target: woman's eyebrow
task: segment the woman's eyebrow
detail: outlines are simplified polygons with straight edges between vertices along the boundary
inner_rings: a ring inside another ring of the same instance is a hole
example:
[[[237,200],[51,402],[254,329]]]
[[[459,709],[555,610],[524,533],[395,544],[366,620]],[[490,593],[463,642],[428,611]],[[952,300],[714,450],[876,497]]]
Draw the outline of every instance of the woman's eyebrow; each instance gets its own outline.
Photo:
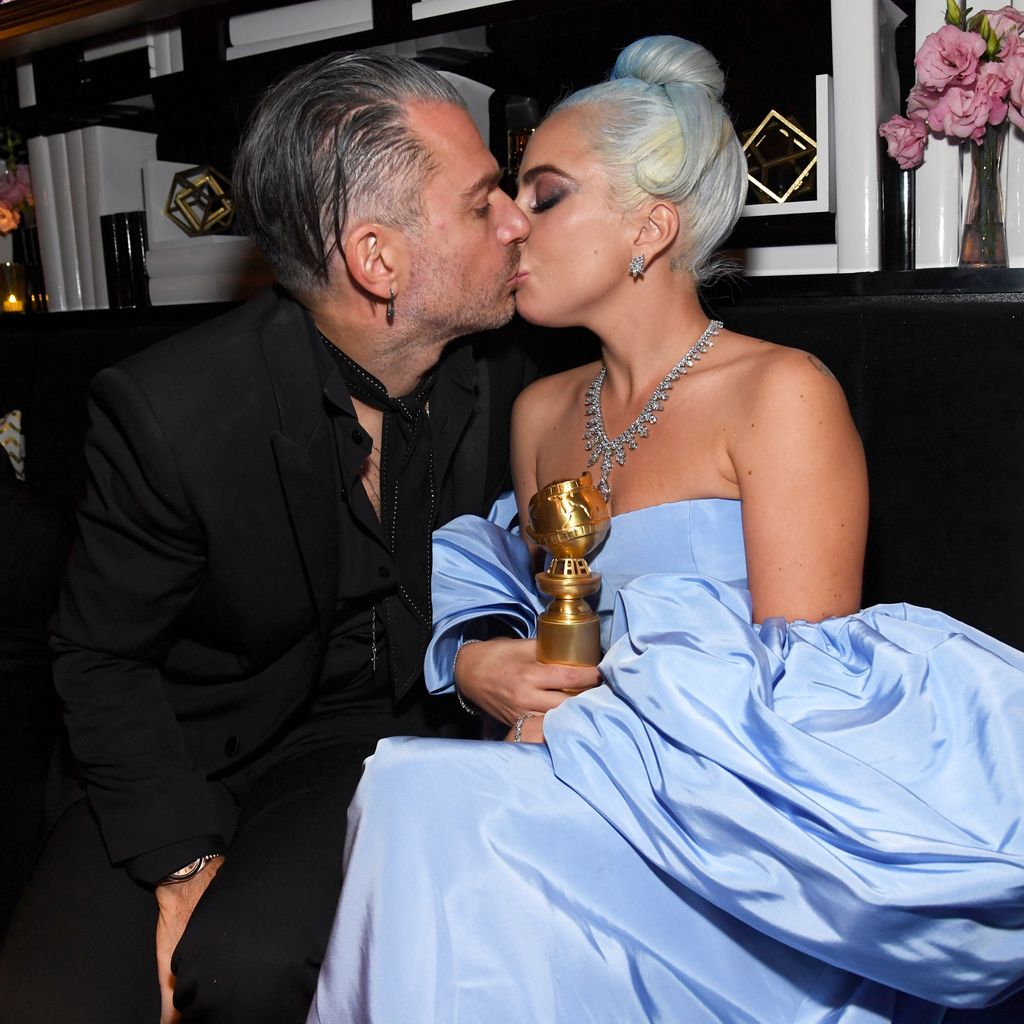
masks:
[[[543,164],[532,167],[523,174],[520,179],[520,184],[524,185],[528,185],[540,175],[544,173],[553,173],[565,178],[572,177],[556,166],[551,164]]]

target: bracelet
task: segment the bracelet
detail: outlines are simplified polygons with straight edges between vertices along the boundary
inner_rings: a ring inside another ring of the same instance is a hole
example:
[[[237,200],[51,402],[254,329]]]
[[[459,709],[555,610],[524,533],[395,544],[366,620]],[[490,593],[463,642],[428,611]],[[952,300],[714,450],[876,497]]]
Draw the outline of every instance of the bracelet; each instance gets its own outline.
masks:
[[[526,712],[518,717],[515,723],[514,728],[513,742],[517,743],[521,742],[521,738],[523,726],[526,720],[537,717],[535,712]]]
[[[474,717],[479,717],[481,713],[480,709],[462,695],[455,680],[455,673],[459,654],[464,646],[475,643],[482,642],[478,639],[463,639],[460,642],[453,659],[452,674],[453,683],[458,701],[461,708],[468,714]]]
[[[156,883],[158,886],[171,885],[186,881],[198,875],[210,861],[224,855],[220,853],[213,853],[200,856],[193,861],[179,869],[169,874]]]

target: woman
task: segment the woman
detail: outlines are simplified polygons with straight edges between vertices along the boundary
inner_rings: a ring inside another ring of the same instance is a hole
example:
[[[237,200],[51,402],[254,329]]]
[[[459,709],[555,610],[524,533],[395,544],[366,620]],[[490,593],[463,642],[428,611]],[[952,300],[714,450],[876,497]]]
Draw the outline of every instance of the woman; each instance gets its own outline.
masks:
[[[514,474],[520,515],[539,485],[578,474],[588,461],[612,505],[612,530],[590,563],[600,573],[605,655],[598,672],[537,664],[532,634],[540,605],[525,544],[491,524],[462,519],[439,533],[435,546],[435,638],[427,661],[431,689],[451,688],[453,669],[461,697],[508,725],[515,744],[403,740],[381,742],[353,804],[345,887],[310,1021],[437,1022],[933,1022],[947,1005],[982,1005],[1012,992],[1024,971],[1024,830],[1020,829],[1024,656],[938,613],[901,606],[857,610],[868,508],[863,457],[840,388],[812,356],[731,333],[702,314],[697,293],[744,200],[746,163],[721,103],[722,73],[697,44],[658,36],[623,52],[609,82],[570,97],[538,129],[522,162],[518,202],[532,223],[522,254],[517,301],[523,317],[548,326],[584,324],[601,338],[602,361],[535,384],[522,395],[514,413]]]

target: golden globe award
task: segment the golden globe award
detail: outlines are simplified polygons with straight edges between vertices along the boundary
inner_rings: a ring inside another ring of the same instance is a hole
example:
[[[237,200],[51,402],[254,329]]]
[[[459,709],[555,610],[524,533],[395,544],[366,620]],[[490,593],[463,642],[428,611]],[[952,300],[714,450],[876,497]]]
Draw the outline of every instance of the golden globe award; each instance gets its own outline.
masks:
[[[600,543],[610,527],[610,516],[607,504],[586,471],[579,478],[554,482],[541,489],[530,501],[528,536],[553,556],[547,570],[536,574],[537,589],[553,599],[538,621],[538,657],[541,662],[575,665],[597,665],[601,657],[598,616],[584,599],[597,591],[601,581],[600,575],[591,572],[584,556]]]

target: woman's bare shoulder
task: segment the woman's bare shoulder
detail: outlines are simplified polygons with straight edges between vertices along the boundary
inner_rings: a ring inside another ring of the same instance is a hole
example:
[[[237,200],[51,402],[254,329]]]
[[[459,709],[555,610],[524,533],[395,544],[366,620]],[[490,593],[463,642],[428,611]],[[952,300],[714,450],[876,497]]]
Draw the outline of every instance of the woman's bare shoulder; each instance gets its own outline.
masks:
[[[810,352],[743,335],[732,334],[726,367],[735,375],[734,386],[745,403],[756,401],[775,404],[788,397],[812,404],[841,402],[845,407],[845,395],[836,377],[822,360]]]
[[[548,416],[555,415],[566,407],[573,405],[580,389],[590,384],[600,367],[600,363],[594,362],[585,365],[537,379],[525,388],[518,397],[515,404],[514,416],[529,416],[531,419],[539,415]]]

